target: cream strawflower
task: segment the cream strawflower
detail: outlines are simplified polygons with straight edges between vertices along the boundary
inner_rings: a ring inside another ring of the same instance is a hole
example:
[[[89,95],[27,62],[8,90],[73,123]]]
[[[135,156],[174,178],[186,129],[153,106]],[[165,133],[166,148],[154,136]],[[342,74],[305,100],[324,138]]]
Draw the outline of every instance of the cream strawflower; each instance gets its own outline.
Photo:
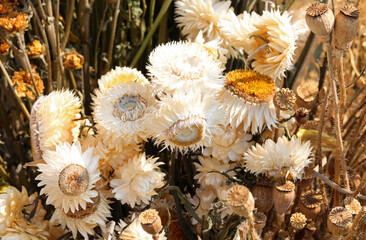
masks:
[[[84,152],[82,152],[80,143],[76,142],[72,146],[68,143],[57,145],[55,151],[46,151],[44,154],[44,159],[47,164],[36,164],[41,173],[35,179],[40,181],[37,186],[44,186],[41,190],[40,194],[46,194],[47,198],[46,203],[54,205],[56,208],[60,208],[65,212],[79,210],[79,206],[83,209],[87,208],[87,204],[93,201],[90,199],[97,197],[97,191],[93,189],[96,183],[100,178],[100,173],[98,169],[98,164],[99,156],[93,156],[93,148],[89,148]]]
[[[172,42],[156,47],[151,53],[149,57],[149,64],[147,67],[152,80],[152,84],[156,90],[172,93],[183,90],[188,91],[199,88],[203,88],[207,91],[213,91],[218,89],[223,83],[223,75],[222,77],[223,67],[220,61],[213,59],[211,54],[198,44],[194,44],[180,41],[182,42]]]
[[[97,124],[97,128],[101,131],[107,131],[105,134],[110,136],[112,142],[126,145],[132,142],[140,142],[149,136],[145,133],[149,127],[148,123],[152,115],[156,110],[155,106],[157,101],[149,84],[142,84],[135,82],[127,83],[118,84],[104,93],[97,90],[96,94],[93,98],[93,115],[94,119]]]
[[[37,198],[37,192],[28,197],[27,189],[23,186],[22,188],[22,192],[20,192],[14,187],[6,189],[6,193],[0,194],[0,235],[2,240],[15,240],[19,239],[24,240],[48,240],[50,236],[48,232],[48,221],[43,220],[46,212],[41,203],[41,200]],[[33,218],[29,218],[32,214]]]
[[[80,118],[81,103],[78,97],[77,98],[72,91],[67,90],[63,91],[53,91],[48,95],[39,97],[32,107],[30,119],[30,129],[32,152],[34,160],[38,162],[42,161],[42,154],[47,150],[55,150],[56,146],[57,145],[65,142],[72,143],[78,139],[80,123],[73,120]]]
[[[123,204],[127,203],[133,207],[142,203],[149,204],[150,198],[158,193],[154,190],[164,186],[164,178],[165,174],[159,171],[159,166],[165,163],[157,162],[158,158],[150,158],[146,159],[145,153],[134,156],[134,158],[130,158],[127,163],[124,164],[115,171],[115,176],[110,182],[111,187],[113,188],[112,192],[115,194],[115,198],[122,201],[120,202]]]
[[[267,140],[262,146],[258,144],[247,151],[244,155],[244,160],[246,169],[251,172],[256,174],[263,173],[273,176],[279,175],[287,177],[288,176],[295,179],[301,179],[304,169],[312,160],[311,153],[312,149],[309,141],[302,143],[301,139],[294,137],[289,141],[284,135],[280,138],[278,138],[277,143],[270,139]]]
[[[207,186],[208,185],[212,185],[216,187],[217,188],[224,185],[225,183],[228,179],[223,175],[219,173],[215,172],[210,172],[213,171],[226,172],[230,177],[234,176],[236,172],[232,171],[228,172],[227,171],[235,167],[231,164],[223,163],[217,159],[209,157],[198,156],[199,163],[195,162],[194,164],[198,173],[194,177],[194,179],[197,179],[199,184]]]
[[[284,75],[285,70],[287,70],[291,68],[294,62],[294,56],[296,48],[296,43],[299,33],[297,26],[291,23],[291,17],[286,11],[281,14],[280,10],[274,11],[263,11],[262,16],[252,11],[251,22],[256,29],[248,34],[247,41],[243,41],[243,48],[249,55],[253,54],[257,49],[267,43],[268,46],[256,53],[253,58],[255,60],[252,64],[254,70],[271,77],[277,79]]]
[[[105,93],[111,88],[118,84],[124,83],[137,82],[142,84],[146,84],[149,83],[149,82],[141,72],[135,69],[134,69],[127,67],[116,67],[116,68],[108,72],[104,75],[98,80],[98,84],[100,92],[104,94]]]
[[[151,133],[155,140],[156,144],[164,143],[164,147],[172,150],[176,149],[182,152],[185,152],[189,150],[194,150],[210,144],[212,135],[218,129],[218,125],[225,123],[225,113],[219,107],[215,100],[209,95],[202,96],[200,92],[196,91],[191,93],[177,92],[173,97],[169,96],[165,97],[160,103],[159,111],[155,114],[155,118],[152,120],[150,125]]]
[[[223,41],[218,38],[208,41],[206,41],[203,37],[202,31],[199,32],[199,33],[192,43],[197,44],[202,47],[211,55],[213,60],[218,60],[224,65],[226,64],[227,60],[228,50],[224,48],[220,47],[220,45],[222,42]]]
[[[89,239],[87,234],[94,235],[94,230],[92,229],[98,226],[105,226],[108,217],[111,217],[110,208],[109,204],[110,202],[107,198],[111,198],[111,194],[107,191],[98,191],[96,196],[92,198],[92,201],[87,203],[86,209],[80,209],[74,212],[69,211],[65,213],[65,212],[58,208],[56,208],[51,218],[50,222],[55,223],[61,224],[62,228],[68,228],[72,233],[74,238],[76,238],[78,231],[85,239]]]
[[[234,128],[238,128],[242,124],[244,132],[249,131],[254,134],[262,130],[265,124],[270,130],[272,126],[276,126],[277,120],[275,107],[273,101],[273,97],[276,91],[276,87],[274,81],[269,77],[250,70],[238,70],[240,69],[229,72],[226,76],[225,81],[225,85],[217,94],[217,100],[221,102],[228,115],[228,121]]]
[[[120,233],[119,239],[122,240],[153,240],[153,236],[145,232],[142,227],[138,217],[136,217],[127,227],[127,224],[121,220],[119,224],[119,227],[124,230]],[[164,231],[158,236],[160,237],[156,239],[162,240],[166,240],[166,239]]]
[[[211,146],[205,148],[203,152],[203,156],[208,156],[212,155],[213,157],[223,161],[223,162],[227,163],[230,161],[238,161],[242,160],[242,156],[244,152],[248,149],[251,144],[248,142],[252,139],[252,135],[241,132],[243,131],[238,131],[230,125],[220,125],[220,129],[213,135],[213,140]]]
[[[180,0],[175,3],[176,9],[176,13],[177,17],[175,19],[178,24],[178,27],[181,28],[181,33],[190,39],[195,39],[198,35],[200,31],[202,31],[203,37],[206,41],[210,41],[216,39],[222,39],[222,47],[223,47],[233,52],[230,45],[227,41],[222,34],[223,30],[221,26],[221,22],[231,17],[229,13],[234,12],[230,9],[231,1],[205,0]]]

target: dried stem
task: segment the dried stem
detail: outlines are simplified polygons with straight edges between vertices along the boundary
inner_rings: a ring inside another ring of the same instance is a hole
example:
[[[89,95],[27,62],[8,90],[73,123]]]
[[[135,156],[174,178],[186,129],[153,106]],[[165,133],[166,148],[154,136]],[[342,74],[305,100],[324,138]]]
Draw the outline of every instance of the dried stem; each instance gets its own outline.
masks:
[[[120,11],[120,0],[118,0],[116,6],[115,10],[114,15],[111,32],[109,44],[107,55],[107,62],[104,71],[105,72],[109,71],[111,66],[112,60],[112,56],[115,36],[117,25],[118,16]]]
[[[99,50],[100,36],[104,26],[106,17],[107,16],[107,12],[109,7],[109,4],[107,4],[104,9],[102,19],[100,23],[96,38],[95,44],[95,48],[94,48],[96,52],[94,58],[94,71],[96,76],[98,76],[98,63],[99,57],[98,59],[99,54]]]
[[[0,60],[0,66],[1,70],[3,73],[13,94],[23,113],[27,120],[29,120],[30,116],[30,115],[27,109],[13,87],[12,86],[12,82],[5,68],[1,59]]]
[[[349,183],[346,165],[344,154],[342,138],[342,133],[341,129],[340,116],[339,106],[335,79],[335,75],[333,67],[332,50],[330,42],[326,42],[326,46],[328,62],[328,66],[330,71],[331,77],[331,83],[330,83],[332,91],[333,97],[333,103],[335,118],[335,126],[337,142],[337,148],[338,154],[336,154],[335,167],[335,179],[337,184],[340,184],[341,180],[341,171],[344,178],[345,185],[348,190],[349,188]],[[339,196],[336,191],[335,198],[334,202],[337,206],[339,202]]]
[[[354,190],[353,198],[354,198],[360,193],[364,186],[366,182],[366,175],[364,175],[360,183],[357,187],[355,191]]]
[[[65,70],[62,63],[61,56],[60,38],[59,33],[59,10],[60,0],[56,0],[55,18],[54,25],[55,30],[56,50],[56,61],[58,68],[61,79],[61,85],[62,87],[66,87],[66,83]]]
[[[327,106],[329,99],[329,95],[330,91],[329,88],[329,84],[328,82],[327,92],[326,90],[324,101],[322,108],[320,120],[318,127],[317,149],[316,152],[316,161],[319,167],[319,172],[322,173],[322,166],[321,162],[322,158],[322,133],[323,131],[325,118],[327,110]]]
[[[75,0],[72,0],[68,2],[70,3],[69,8],[67,11],[66,20],[66,25],[64,35],[64,37],[61,44],[61,51],[65,51],[64,50],[68,41],[69,36],[71,28],[72,18],[73,20],[73,14],[75,6]]]
[[[358,120],[358,123],[354,131],[353,130],[354,134],[352,138],[351,136],[351,142],[350,142],[348,150],[346,155],[346,159],[351,159],[354,153],[354,149],[356,145],[355,144],[357,137],[358,134],[363,126],[362,124],[365,116],[366,114],[366,106],[362,111]]]
[[[346,195],[353,195],[354,193],[353,191],[343,188],[338,185],[329,179],[327,178],[323,175],[319,173],[314,170],[313,171],[314,176],[318,178],[328,185],[329,186],[334,189],[341,193],[342,193]],[[357,198],[364,200],[366,200],[366,196],[358,193]]]
[[[345,107],[347,99],[346,90],[346,86],[344,77],[343,60],[344,57],[343,50],[336,50],[337,73],[340,91],[340,107],[343,108]],[[342,112],[340,112],[340,119],[342,119]]]

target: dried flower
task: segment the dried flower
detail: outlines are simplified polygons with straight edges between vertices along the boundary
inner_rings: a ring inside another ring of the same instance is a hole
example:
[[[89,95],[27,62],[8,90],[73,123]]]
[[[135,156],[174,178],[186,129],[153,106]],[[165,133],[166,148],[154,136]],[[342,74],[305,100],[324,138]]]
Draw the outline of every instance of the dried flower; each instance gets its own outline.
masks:
[[[157,210],[153,209],[148,209],[141,213],[139,217],[139,220],[141,223],[142,228],[148,233],[152,235],[159,235],[159,233],[162,227],[161,219]]]
[[[121,221],[119,225],[123,230],[120,235],[119,238],[121,240],[153,240],[152,236],[143,230],[141,223],[139,218],[135,218],[130,224],[126,224],[125,222]],[[165,234],[166,233],[162,232],[157,239],[162,240],[166,240]]]
[[[66,69],[71,70],[81,69],[83,64],[84,64],[84,57],[78,53],[74,50],[64,54],[64,59],[63,64]]]
[[[18,1],[16,0],[0,0],[0,15],[2,15],[6,14],[10,12],[16,7],[19,5]]]
[[[6,193],[0,194],[0,204],[1,208],[0,213],[0,233],[1,239],[24,239],[29,240],[34,239],[36,235],[38,240],[45,240],[49,239],[48,226],[48,221],[44,220],[46,212],[41,203],[41,200],[37,198],[37,192],[28,197],[27,189],[22,185],[22,192],[19,192],[15,187],[7,188]],[[32,218],[28,217],[33,214]]]
[[[0,38],[0,54],[3,55],[7,55],[9,52],[10,47],[4,40]]]
[[[260,131],[265,124],[269,128],[270,128],[276,125],[277,121],[276,117],[275,108],[273,101],[273,97],[276,91],[276,87],[274,81],[269,77],[250,70],[235,70],[227,73],[225,80],[225,86],[217,93],[217,99],[222,103],[224,108],[228,114],[228,120],[231,125],[236,128],[242,124],[244,131],[251,131],[252,134]]]
[[[359,201],[356,199],[352,197],[348,197],[344,200],[345,208],[348,210],[353,214],[358,214],[360,210],[361,212],[362,207]]]
[[[330,231],[335,235],[344,235],[348,233],[351,229],[353,218],[351,211],[343,207],[334,207],[330,212],[328,217],[327,224],[329,231]]]
[[[255,212],[253,216],[254,222],[254,227],[257,231],[262,229],[264,228],[266,224],[267,218],[265,214],[261,212]]]
[[[21,71],[16,71],[12,77],[12,81],[15,86],[19,96],[22,97],[27,97],[32,100],[35,100],[35,94],[34,96],[35,91],[31,76],[30,72],[29,71],[19,70]],[[44,90],[44,86],[43,81],[36,70],[32,68],[32,74],[37,88],[39,93],[42,94]],[[29,88],[33,88],[33,92],[29,89]]]
[[[10,32],[23,32],[26,28],[28,25],[28,15],[25,13],[23,12],[13,11],[8,14],[8,15],[1,17],[0,18],[0,26]]]
[[[27,44],[27,50],[28,48],[27,54],[31,57],[37,57],[41,55],[45,54],[45,46],[38,40],[34,40]]]
[[[296,96],[293,92],[293,91],[287,88],[281,88],[275,95],[275,101],[274,103],[282,110],[292,110],[292,109],[296,102]]]
[[[299,230],[303,229],[306,225],[307,218],[306,217],[304,214],[298,212],[293,214],[292,213],[290,220],[291,225],[296,229]]]
[[[293,182],[286,180],[288,181],[283,181],[277,182],[275,187],[273,189],[273,197],[274,205],[276,209],[277,213],[277,215],[283,215],[289,208],[293,202],[295,197],[295,186]]]
[[[234,186],[228,191],[227,200],[230,206],[235,213],[246,218],[248,218],[251,216],[254,209],[254,199],[249,189],[242,185],[237,185],[235,186]]]
[[[270,176],[281,177],[287,177],[289,176],[295,179],[301,179],[304,169],[312,160],[310,142],[308,141],[302,144],[301,139],[294,137],[289,141],[284,135],[275,143],[273,140],[269,139],[262,145],[257,144],[244,153],[244,160],[246,169],[251,172],[256,174],[263,173],[269,174]]]

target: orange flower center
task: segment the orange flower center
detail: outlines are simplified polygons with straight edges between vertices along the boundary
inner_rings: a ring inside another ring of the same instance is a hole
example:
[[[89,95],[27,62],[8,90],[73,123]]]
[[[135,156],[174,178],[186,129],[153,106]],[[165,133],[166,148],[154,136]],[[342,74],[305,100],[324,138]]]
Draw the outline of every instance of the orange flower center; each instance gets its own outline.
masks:
[[[259,103],[268,102],[273,99],[276,89],[275,83],[271,77],[257,73],[257,72],[249,70],[236,70],[229,72],[226,76],[226,88],[230,90],[234,94],[248,102],[255,103]]]

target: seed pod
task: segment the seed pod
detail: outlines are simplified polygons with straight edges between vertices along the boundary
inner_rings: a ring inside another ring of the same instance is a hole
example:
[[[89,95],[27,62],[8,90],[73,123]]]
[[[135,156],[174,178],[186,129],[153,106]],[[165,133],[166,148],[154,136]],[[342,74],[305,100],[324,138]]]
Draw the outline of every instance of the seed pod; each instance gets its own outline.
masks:
[[[258,210],[258,211],[266,213],[267,212],[273,207],[273,194],[272,196],[273,189],[273,185],[262,182],[257,182],[257,184],[253,187],[252,192],[253,196],[256,200],[255,202],[255,206]]]
[[[298,124],[305,124],[309,119],[309,111],[305,108],[300,108],[298,109],[297,109],[295,114],[295,118]]]
[[[329,214],[327,222],[327,225],[330,232],[331,232],[335,235],[344,235],[348,233],[351,229],[353,218],[352,219],[352,214],[350,211],[343,207],[334,207]]]
[[[301,213],[297,212],[297,213],[292,214],[290,219],[290,223],[292,227],[293,227],[297,230],[299,230],[303,229],[306,225],[307,219],[305,215]]]
[[[254,228],[258,231],[264,228],[266,224],[267,218],[265,214],[261,212],[255,212],[254,215]]]
[[[145,232],[154,236],[159,235],[159,233],[162,227],[161,220],[161,219],[157,210],[153,209],[149,209],[147,210],[146,210],[140,214],[139,219],[141,223],[141,225]]]
[[[294,188],[295,190],[295,184],[288,180],[285,182],[278,182],[274,188],[273,191],[273,197],[274,205],[278,214],[282,215],[283,214],[287,211],[293,202],[295,197],[295,193]]]
[[[335,19],[334,34],[334,44],[337,49],[344,50],[348,49],[351,45],[353,40],[358,34],[359,22],[359,10],[355,7],[350,5],[346,5],[341,7],[340,11],[337,15]]]
[[[329,37],[331,32],[332,32],[334,24],[334,15],[331,9],[329,9],[327,5],[323,3],[315,3],[308,7],[306,11],[306,16],[305,18],[308,26],[313,33],[319,37],[323,38],[324,40],[329,41]]]
[[[319,193],[313,190],[309,190],[301,194],[300,201],[300,211],[309,219],[314,219],[318,216],[321,211],[321,207],[323,200],[322,195]]]
[[[252,216],[252,211],[253,213],[255,202],[254,204],[254,199],[251,192],[250,193],[249,189],[242,185],[236,185],[229,189],[227,197],[227,200],[230,206],[235,213],[246,218],[248,218]]]

